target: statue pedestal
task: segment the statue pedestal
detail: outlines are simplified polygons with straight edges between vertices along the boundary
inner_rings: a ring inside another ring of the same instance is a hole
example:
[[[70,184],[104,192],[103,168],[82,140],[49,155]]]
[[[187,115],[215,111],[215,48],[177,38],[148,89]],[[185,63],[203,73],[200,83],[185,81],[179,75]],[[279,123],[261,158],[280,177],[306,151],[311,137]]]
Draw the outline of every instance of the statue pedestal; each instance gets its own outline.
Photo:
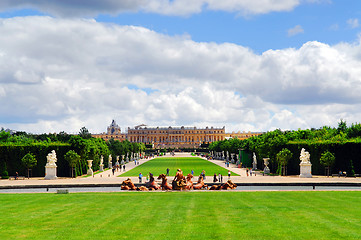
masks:
[[[299,177],[302,178],[312,178],[312,175],[311,170],[312,164],[310,163],[300,163],[300,173]]]
[[[89,170],[88,168],[87,175],[93,175],[93,171],[91,168]]]
[[[57,179],[57,166],[55,165],[47,165],[49,166],[45,166],[45,178],[43,179],[47,180],[50,180]]]
[[[100,165],[99,171],[103,172],[104,171],[103,166],[105,165],[101,164]]]
[[[267,165],[264,169],[264,174],[270,174],[270,170],[268,166]]]

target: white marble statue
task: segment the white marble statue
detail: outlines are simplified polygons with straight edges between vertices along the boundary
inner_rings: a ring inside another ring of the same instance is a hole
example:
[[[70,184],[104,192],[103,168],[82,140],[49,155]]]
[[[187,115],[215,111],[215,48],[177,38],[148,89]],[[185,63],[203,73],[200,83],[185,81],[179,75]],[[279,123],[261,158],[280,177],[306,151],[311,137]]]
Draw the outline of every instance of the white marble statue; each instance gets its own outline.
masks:
[[[99,169],[99,171],[104,171],[103,157],[103,155],[101,155]]]
[[[310,156],[309,152],[308,152],[304,150],[306,149],[302,148],[300,156],[301,163],[310,163]]]
[[[253,170],[256,170],[257,168],[257,159],[255,154],[253,151],[253,160],[252,167],[253,165]]]
[[[45,179],[48,180],[57,179],[57,164],[56,166],[57,159],[55,150],[52,150],[47,156],[47,162],[45,166]]]
[[[52,150],[51,153],[50,152],[47,156],[47,162],[46,166],[56,166],[57,159],[55,150]]]
[[[302,148],[300,156],[301,163],[299,164],[300,166],[300,173],[299,177],[302,178],[312,178],[312,165],[310,161],[310,153],[304,150],[306,149]]]

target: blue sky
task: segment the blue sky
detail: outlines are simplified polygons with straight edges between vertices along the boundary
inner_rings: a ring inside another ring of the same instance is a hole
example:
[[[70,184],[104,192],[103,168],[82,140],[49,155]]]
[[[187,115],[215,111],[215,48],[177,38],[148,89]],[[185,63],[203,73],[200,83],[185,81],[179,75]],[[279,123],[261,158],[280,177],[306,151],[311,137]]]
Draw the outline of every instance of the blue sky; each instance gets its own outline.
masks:
[[[172,16],[153,13],[148,13],[143,11],[133,12],[128,11],[120,14],[99,14],[92,16],[97,22],[111,23],[121,25],[141,26],[163,34],[174,36],[179,35],[187,35],[193,40],[199,42],[233,43],[247,47],[258,53],[261,53],[270,49],[294,48],[298,48],[308,41],[319,41],[332,45],[341,42],[353,42],[358,41],[359,26],[352,27],[348,20],[361,19],[361,2],[354,0],[335,0],[331,1],[322,1],[318,3],[306,3],[295,8],[291,11],[277,12],[271,12],[266,14],[256,15],[242,15],[236,12],[232,12],[205,10],[204,12],[185,16]],[[41,12],[35,8],[27,8],[25,9],[9,9],[0,13],[0,18],[9,18],[21,16],[35,16],[52,15],[45,12]],[[302,27],[303,32],[292,36],[288,36],[288,30],[293,28],[298,25]]]
[[[97,21],[114,23],[122,25],[129,25],[142,26],[160,33],[171,35],[189,35],[192,40],[199,42],[233,43],[248,47],[258,53],[261,53],[270,49],[294,48],[298,48],[308,41],[320,41],[331,45],[342,41],[349,42],[357,41],[359,31],[358,27],[353,28],[346,22],[350,19],[359,19],[361,16],[361,2],[348,0],[344,1],[336,0],[331,3],[327,2],[315,4],[310,3],[299,6],[292,11],[282,12],[274,12],[262,15],[242,16],[237,13],[218,11],[207,11],[189,16],[166,16],[157,14],[145,13],[128,13],[115,16],[107,15],[101,15],[95,18]],[[288,30],[298,25],[302,26],[304,32],[293,36],[288,36]]]
[[[350,122],[359,122],[361,100],[358,93],[361,88],[360,72],[361,66],[360,40],[361,0],[283,0],[275,1],[231,0],[219,2],[214,0],[181,0],[169,1],[145,0],[141,1],[123,0],[86,1],[82,0],[66,1],[44,0],[34,1],[14,0],[0,2],[0,104],[0,110],[8,113],[0,117],[0,127],[36,132],[54,132],[62,131],[75,132],[84,125],[94,132],[104,131],[113,118],[124,128],[144,123],[149,125],[204,126],[227,127],[229,131],[267,131],[275,128],[292,129],[315,127],[326,125],[336,126],[340,118]]]

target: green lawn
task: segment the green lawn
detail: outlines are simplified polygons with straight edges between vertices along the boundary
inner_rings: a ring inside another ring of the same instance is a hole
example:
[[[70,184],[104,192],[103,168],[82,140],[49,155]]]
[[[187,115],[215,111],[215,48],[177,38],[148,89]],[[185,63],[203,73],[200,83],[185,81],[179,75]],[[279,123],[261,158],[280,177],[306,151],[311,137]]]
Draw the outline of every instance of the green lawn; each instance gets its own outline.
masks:
[[[158,176],[159,174],[166,173],[166,169],[169,168],[170,170],[170,176],[175,176],[176,172],[178,168],[182,169],[184,176],[191,172],[192,168],[194,171],[194,176],[199,176],[204,169],[207,176],[213,176],[215,172],[216,174],[220,173],[224,176],[228,176],[228,170],[206,160],[196,157],[185,157],[181,158],[173,157],[165,158],[167,157],[159,157],[146,162],[143,164],[119,176],[125,177],[130,176],[138,176],[141,171],[144,176],[150,172],[155,176]],[[231,175],[234,176],[238,176],[238,174],[232,172]]]
[[[349,192],[238,192],[132,192],[110,193],[28,194],[0,194],[0,239],[148,239],[274,239],[278,240],[283,239],[361,239],[361,210],[360,206],[361,192],[357,191]]]

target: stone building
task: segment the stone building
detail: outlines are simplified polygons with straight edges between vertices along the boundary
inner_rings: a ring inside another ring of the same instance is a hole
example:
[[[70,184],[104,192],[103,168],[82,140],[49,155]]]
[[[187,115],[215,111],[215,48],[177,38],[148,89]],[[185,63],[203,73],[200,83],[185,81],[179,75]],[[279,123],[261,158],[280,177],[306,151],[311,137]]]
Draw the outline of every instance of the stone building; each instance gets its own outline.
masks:
[[[125,133],[121,133],[121,129],[114,120],[113,120],[110,126],[107,127],[107,131],[106,133],[96,134],[92,134],[92,137],[99,138],[101,138],[107,141],[108,140],[112,138],[115,140],[123,141],[126,140],[126,135]]]
[[[262,132],[239,132],[241,131],[235,132],[234,131],[231,133],[226,133],[225,137],[226,139],[233,138],[239,138],[237,139],[243,140],[251,137],[256,136],[263,134]]]
[[[136,126],[133,128],[128,128],[126,133],[122,133],[120,128],[116,123],[114,119],[109,127],[107,127],[107,132],[100,134],[92,134],[93,137],[101,138],[107,141],[112,138],[115,140],[123,141],[127,139],[127,141],[148,144],[152,144],[154,148],[158,149],[161,148],[197,148],[202,144],[208,144],[213,142],[231,138],[237,138],[241,140],[262,134],[262,133],[247,132],[227,133],[225,131],[225,127],[221,128],[208,127],[204,128],[188,127],[180,126],[182,127],[150,127],[144,124]]]
[[[195,127],[170,127],[149,127],[145,125],[140,125],[133,128],[128,128],[127,139],[131,142],[140,142],[144,143],[153,144],[154,148],[198,148],[201,144],[206,143],[210,143],[216,141],[220,141],[225,139],[225,127],[221,128],[208,127],[199,129]]]

